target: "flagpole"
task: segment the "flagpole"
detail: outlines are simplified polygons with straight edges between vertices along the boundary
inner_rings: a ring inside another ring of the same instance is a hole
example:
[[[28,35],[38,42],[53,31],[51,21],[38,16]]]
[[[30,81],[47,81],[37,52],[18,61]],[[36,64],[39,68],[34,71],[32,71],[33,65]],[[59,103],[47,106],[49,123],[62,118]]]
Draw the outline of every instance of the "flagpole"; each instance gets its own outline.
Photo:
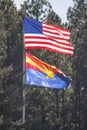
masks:
[[[25,51],[26,53],[24,45],[24,34],[23,36],[23,80],[22,85],[23,83],[22,90],[22,98],[23,102],[22,113],[22,122],[24,125],[25,121],[25,113],[26,109],[25,111],[26,108],[25,104],[26,100],[26,96],[25,83],[25,78],[26,78],[25,74],[26,70],[25,63],[26,56]],[[25,11],[22,12],[23,22],[24,20]],[[23,26],[23,32],[24,30],[24,24]]]

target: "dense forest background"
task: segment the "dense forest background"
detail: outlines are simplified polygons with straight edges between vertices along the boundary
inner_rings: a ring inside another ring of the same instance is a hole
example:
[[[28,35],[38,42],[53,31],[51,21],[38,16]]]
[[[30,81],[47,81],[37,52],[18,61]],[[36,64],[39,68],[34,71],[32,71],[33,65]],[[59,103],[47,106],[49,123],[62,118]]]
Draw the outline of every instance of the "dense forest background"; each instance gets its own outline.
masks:
[[[53,11],[52,6],[47,0],[26,0],[21,6],[20,10],[17,10],[17,8],[13,1],[14,0],[0,0],[0,130],[87,130],[87,0],[73,0],[74,4],[72,8],[70,7],[67,11],[67,17],[68,23],[62,23],[61,18]],[[71,30],[71,42],[75,48],[73,58],[66,55],[62,55],[54,53],[49,51],[43,50],[30,50],[30,52],[42,60],[49,64],[54,65],[62,70],[65,74],[70,76],[72,79],[72,84],[71,88],[63,89],[60,90],[56,89],[45,88],[41,88],[34,86],[25,86],[26,94],[26,99],[25,104],[23,104],[23,98],[22,94],[23,86],[23,14],[25,12],[26,16],[42,21],[43,21],[67,28]],[[26,120],[25,124],[22,124],[22,109],[23,105],[27,106],[26,107]]]

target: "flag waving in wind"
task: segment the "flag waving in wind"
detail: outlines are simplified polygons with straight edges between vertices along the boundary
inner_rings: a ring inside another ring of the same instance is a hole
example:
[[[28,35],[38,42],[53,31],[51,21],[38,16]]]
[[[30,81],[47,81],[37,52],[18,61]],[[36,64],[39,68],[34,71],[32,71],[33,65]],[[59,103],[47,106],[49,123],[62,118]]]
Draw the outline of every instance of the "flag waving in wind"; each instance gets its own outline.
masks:
[[[44,23],[36,20],[30,19],[25,17],[24,20],[24,37],[25,49],[44,49],[48,50],[62,54],[66,54],[72,56],[73,54],[73,47],[71,43],[70,42],[70,31],[67,29],[61,28],[57,26],[55,26],[51,24]]]
[[[71,83],[71,79],[64,74],[64,73],[54,66],[52,66],[40,60],[31,54],[27,52],[26,53],[26,85],[33,85],[43,87],[55,88],[59,89],[69,87]]]

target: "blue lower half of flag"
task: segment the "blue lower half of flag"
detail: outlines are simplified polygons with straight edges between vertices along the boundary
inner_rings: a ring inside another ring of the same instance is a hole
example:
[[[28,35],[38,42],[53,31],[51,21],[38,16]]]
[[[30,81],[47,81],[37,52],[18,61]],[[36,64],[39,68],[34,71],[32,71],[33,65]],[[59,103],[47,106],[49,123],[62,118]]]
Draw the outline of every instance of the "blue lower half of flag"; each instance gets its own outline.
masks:
[[[69,87],[69,86],[71,83],[71,79],[67,77],[65,77],[62,75],[60,75],[54,74],[54,78],[51,78],[47,77],[47,74],[43,72],[38,71],[33,69],[27,68],[26,71],[26,85],[33,85],[41,87],[55,88],[60,89],[64,88]]]

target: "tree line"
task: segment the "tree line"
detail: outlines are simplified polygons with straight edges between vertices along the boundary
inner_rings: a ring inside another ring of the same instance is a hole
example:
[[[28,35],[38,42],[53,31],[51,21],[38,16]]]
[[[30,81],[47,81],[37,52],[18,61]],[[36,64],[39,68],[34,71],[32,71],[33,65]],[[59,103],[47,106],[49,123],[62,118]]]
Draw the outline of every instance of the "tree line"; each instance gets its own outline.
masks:
[[[80,130],[86,130],[87,126],[87,81],[86,77],[87,77],[87,35],[87,0],[73,0],[74,6],[68,8],[67,13],[67,22],[63,23],[61,19],[55,11],[53,11],[51,3],[46,0],[26,0],[21,6],[19,10],[17,8],[13,1],[14,0],[1,0],[0,3],[0,130],[19,130],[23,129],[28,130]],[[30,54],[31,53],[45,62],[49,64],[54,65],[64,72],[65,74],[70,76],[72,80],[72,85],[70,88],[58,90],[59,89],[42,88],[34,86],[25,86],[26,92],[26,99],[25,103],[26,109],[26,120],[25,124],[22,124],[22,115],[23,99],[22,95],[23,85],[22,87],[23,81],[23,17],[24,13],[28,17],[38,20],[43,21],[67,28],[71,30],[71,42],[74,47],[74,56],[70,57],[66,55],[62,55],[54,53],[49,51],[43,50],[29,50]]]

